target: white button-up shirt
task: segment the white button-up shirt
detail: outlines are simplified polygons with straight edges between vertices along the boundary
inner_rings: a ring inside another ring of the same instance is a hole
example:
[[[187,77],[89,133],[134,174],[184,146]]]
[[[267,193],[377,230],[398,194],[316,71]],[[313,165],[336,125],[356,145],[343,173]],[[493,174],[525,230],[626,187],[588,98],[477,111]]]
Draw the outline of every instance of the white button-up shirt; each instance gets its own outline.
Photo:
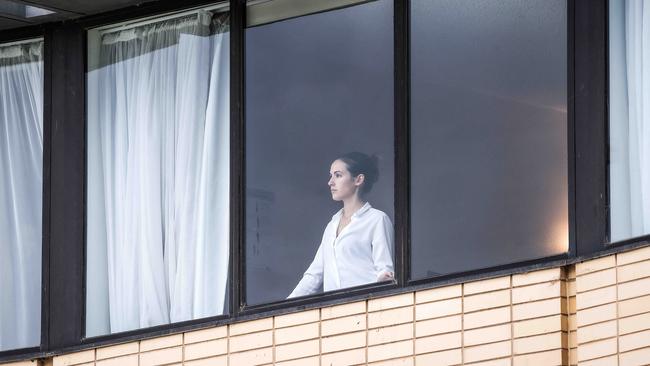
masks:
[[[337,235],[337,230],[342,214],[342,210],[338,211],[332,218],[325,229],[320,245],[313,261],[289,297],[304,296],[318,292],[322,286],[324,291],[328,291],[376,282],[386,272],[394,273],[392,254],[394,233],[392,224],[388,216],[382,211],[373,208],[367,203],[352,215],[350,223]]]

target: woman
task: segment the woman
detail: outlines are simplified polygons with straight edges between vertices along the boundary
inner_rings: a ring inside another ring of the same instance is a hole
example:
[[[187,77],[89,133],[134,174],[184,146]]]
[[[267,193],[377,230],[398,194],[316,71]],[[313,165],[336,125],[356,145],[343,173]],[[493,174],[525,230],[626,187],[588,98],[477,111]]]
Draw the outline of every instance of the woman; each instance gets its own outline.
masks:
[[[358,152],[351,152],[337,159],[331,165],[328,184],[333,200],[343,202],[343,208],[336,213],[326,227],[319,247],[313,261],[289,297],[304,296],[318,292],[322,287],[325,292],[380,281],[392,280],[394,276],[392,256],[393,240],[393,225],[385,213],[372,207],[364,198],[378,178],[377,158]]]

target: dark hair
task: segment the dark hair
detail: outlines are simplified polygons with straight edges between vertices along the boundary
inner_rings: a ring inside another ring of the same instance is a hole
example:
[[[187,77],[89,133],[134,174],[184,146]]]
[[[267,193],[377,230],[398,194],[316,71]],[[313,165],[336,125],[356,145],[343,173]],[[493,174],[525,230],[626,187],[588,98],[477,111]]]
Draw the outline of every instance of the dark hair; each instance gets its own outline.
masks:
[[[336,159],[345,163],[349,172],[350,172],[354,178],[360,174],[364,174],[364,183],[361,188],[361,193],[364,194],[370,192],[374,184],[379,179],[378,158],[376,155],[369,156],[360,152],[351,152],[341,156]]]

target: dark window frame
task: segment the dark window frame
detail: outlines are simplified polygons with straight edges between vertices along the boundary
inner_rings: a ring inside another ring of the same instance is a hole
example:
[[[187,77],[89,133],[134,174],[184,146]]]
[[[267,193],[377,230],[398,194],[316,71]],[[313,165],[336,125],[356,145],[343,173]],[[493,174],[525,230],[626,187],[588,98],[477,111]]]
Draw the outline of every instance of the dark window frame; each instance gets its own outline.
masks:
[[[85,103],[80,103],[80,98],[85,98],[86,54],[86,28],[213,3],[207,0],[190,0],[180,7],[172,0],[162,0],[70,21],[0,32],[0,42],[44,36],[44,125],[43,284],[41,346],[0,352],[0,362],[47,356],[288,313],[429,288],[565,265],[634,248],[650,245],[650,235],[609,244],[608,179],[608,117],[607,0],[567,0],[568,19],[567,27],[569,183],[569,250],[566,254],[437,277],[414,280],[410,278],[410,231],[408,174],[410,170],[409,131],[410,107],[410,25],[408,0],[394,0],[394,93],[395,163],[395,258],[397,281],[392,284],[375,284],[249,307],[244,304],[244,177],[245,149],[244,122],[245,0],[229,0],[231,16],[231,64],[230,107],[231,139],[230,310],[229,314],[90,338],[85,338],[85,244],[86,126]]]

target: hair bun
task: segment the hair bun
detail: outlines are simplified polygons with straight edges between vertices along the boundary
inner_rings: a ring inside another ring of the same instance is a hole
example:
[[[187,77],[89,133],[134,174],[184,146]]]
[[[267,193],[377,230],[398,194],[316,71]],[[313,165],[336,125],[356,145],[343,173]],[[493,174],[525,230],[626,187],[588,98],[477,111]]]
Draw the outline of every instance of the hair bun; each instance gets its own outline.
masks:
[[[365,179],[362,188],[362,193],[369,193],[373,185],[378,181],[379,175],[378,165],[379,157],[375,154],[369,156],[366,154],[359,152],[351,152],[342,156],[338,159],[344,162],[352,175],[356,177],[360,174],[364,174]]]

